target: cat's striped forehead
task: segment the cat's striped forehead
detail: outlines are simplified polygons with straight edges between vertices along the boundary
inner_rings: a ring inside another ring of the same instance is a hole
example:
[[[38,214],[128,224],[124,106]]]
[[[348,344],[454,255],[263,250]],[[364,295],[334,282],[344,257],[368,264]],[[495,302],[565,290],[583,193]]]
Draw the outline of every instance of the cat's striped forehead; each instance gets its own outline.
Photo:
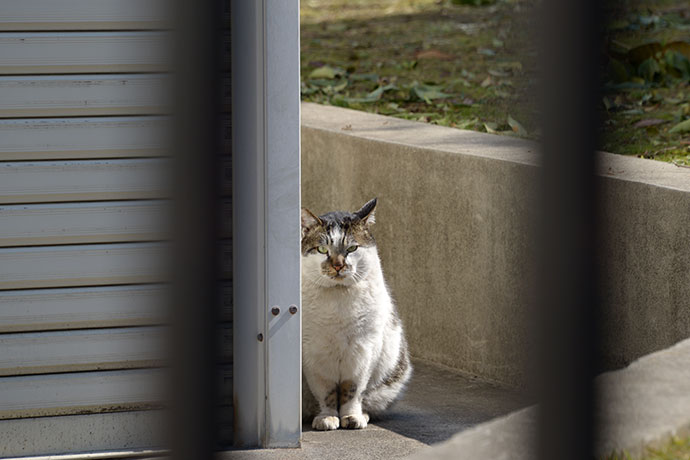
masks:
[[[330,212],[320,216],[319,217],[322,223],[322,227],[326,233],[331,234],[337,233],[342,234],[350,233],[355,225],[360,221],[358,217],[351,213],[339,211],[334,212]]]
[[[340,227],[334,226],[327,230],[322,233],[320,238],[321,244],[326,246],[330,246],[336,249],[336,251],[342,251],[346,247],[350,245],[350,243],[354,242],[352,235],[345,231]]]
[[[365,246],[375,245],[375,241],[369,230],[369,226],[356,215],[348,212],[336,211],[319,216],[320,224],[313,227],[304,235],[302,242],[302,249],[305,254],[318,246],[328,246],[333,248],[338,252],[345,252],[346,248],[352,245]]]
[[[318,249],[318,246],[330,246],[338,251],[346,249],[350,245],[365,246],[375,246],[375,241],[370,231],[370,226],[375,223],[374,211],[378,200],[374,198],[366,203],[362,208],[353,213],[342,211],[329,212],[317,217],[306,208],[302,208],[301,216],[302,224],[302,251],[305,255]]]
[[[364,242],[357,242],[357,234],[359,227],[363,226],[360,220],[356,215],[345,212],[336,211],[327,213],[319,217],[323,224],[320,238],[322,245],[327,245],[339,250],[343,251],[352,244],[363,244]]]

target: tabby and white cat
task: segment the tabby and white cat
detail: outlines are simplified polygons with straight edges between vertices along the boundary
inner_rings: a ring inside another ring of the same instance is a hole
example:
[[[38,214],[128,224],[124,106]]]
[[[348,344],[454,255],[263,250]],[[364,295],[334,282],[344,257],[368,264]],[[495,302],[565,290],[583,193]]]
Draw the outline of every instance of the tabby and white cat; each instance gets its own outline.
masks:
[[[311,425],[318,430],[332,430],[340,427],[358,429],[366,427],[370,417],[380,413],[400,395],[412,372],[402,325],[385,283],[374,239],[371,233],[377,199],[372,199],[356,212],[330,212],[318,217],[302,207],[302,242],[303,374],[309,387],[303,393],[305,418],[316,412]]]

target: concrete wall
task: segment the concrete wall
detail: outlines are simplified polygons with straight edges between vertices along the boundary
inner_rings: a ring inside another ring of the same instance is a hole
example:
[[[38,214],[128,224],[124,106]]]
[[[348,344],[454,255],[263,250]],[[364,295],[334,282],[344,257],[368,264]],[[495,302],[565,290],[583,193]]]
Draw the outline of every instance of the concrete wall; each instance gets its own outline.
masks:
[[[534,268],[531,257],[536,246],[531,226],[536,221],[537,145],[523,140],[452,129],[313,104],[302,104],[302,204],[318,214],[336,209],[356,209],[373,196],[379,197],[375,231],[385,274],[404,321],[413,355],[516,386],[526,383],[526,365],[533,350],[530,329],[535,322],[532,307]],[[667,346],[690,335],[690,256],[687,247],[690,225],[690,170],[655,162],[603,154],[602,159],[602,222],[606,230],[601,252],[603,262],[602,295],[605,302],[606,366],[620,366],[639,356]]]
[[[620,367],[643,355],[662,349],[690,336],[690,170],[637,158],[614,158],[623,174],[648,169],[646,180],[636,181],[602,177],[601,190],[603,205],[601,212],[602,240],[600,248],[601,264],[600,296],[604,306],[600,321],[605,353],[604,365],[608,368]],[[677,187],[663,179],[659,172],[677,173],[679,177]],[[661,171],[655,166],[665,166]]]

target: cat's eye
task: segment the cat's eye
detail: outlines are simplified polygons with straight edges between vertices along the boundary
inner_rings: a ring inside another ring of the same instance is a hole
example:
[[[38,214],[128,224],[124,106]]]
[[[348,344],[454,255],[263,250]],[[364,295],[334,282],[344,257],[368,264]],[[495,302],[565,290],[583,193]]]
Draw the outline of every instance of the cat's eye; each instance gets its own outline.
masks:
[[[347,248],[347,252],[350,253],[355,252],[358,248],[358,246],[357,245],[353,245]]]
[[[322,254],[326,254],[328,253],[328,249],[324,246],[319,246],[318,248],[317,246],[317,251]]]

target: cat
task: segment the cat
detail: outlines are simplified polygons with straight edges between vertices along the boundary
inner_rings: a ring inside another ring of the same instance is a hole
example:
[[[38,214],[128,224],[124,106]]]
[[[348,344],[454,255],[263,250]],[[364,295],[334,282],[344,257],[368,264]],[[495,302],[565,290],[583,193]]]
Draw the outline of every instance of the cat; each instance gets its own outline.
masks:
[[[303,375],[307,385],[303,385],[303,412],[305,417],[313,416],[312,427],[317,430],[333,430],[338,428],[361,429],[366,427],[371,416],[378,415],[400,396],[413,372],[401,321],[384,280],[381,265],[371,227],[375,221],[376,197],[354,213],[338,211],[326,213],[318,217],[303,207],[301,213],[302,240],[301,245],[303,324]]]

